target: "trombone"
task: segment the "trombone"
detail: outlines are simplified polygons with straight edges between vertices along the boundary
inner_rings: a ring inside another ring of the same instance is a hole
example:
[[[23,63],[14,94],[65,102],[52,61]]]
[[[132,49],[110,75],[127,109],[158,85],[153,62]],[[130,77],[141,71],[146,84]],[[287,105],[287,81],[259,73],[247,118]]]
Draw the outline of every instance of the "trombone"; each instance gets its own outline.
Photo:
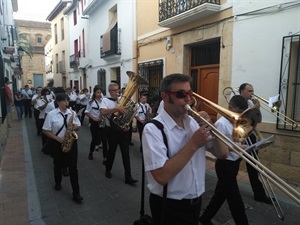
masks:
[[[284,220],[284,214],[282,209],[279,203],[277,196],[276,196],[274,191],[268,179],[264,177],[261,173],[258,173],[259,176],[262,182],[264,188],[267,192],[271,200],[273,206],[277,214],[277,217],[282,220]],[[254,149],[250,151],[250,153],[252,156],[254,158],[259,161],[258,155],[255,149]],[[247,140],[250,144],[254,144],[251,141],[251,140],[248,136]]]
[[[263,109],[275,116],[280,120],[285,123],[290,125],[294,128],[292,129],[298,129],[296,128],[300,125],[298,123],[281,112],[279,110],[280,106],[281,106],[282,102],[281,100],[275,101],[277,102],[272,103],[272,106],[269,106],[269,101],[255,94],[253,94],[251,101],[260,100],[263,104],[264,102],[264,107],[262,104],[261,106]],[[225,98],[228,103],[228,99],[231,94],[236,95],[237,89],[233,89],[232,87],[227,87],[223,89],[223,95]]]
[[[218,138],[232,150],[253,167],[265,178],[271,182],[284,193],[290,197],[293,200],[300,205],[300,193],[288,184],[266,167],[259,161],[253,157],[247,152],[238,146],[234,141],[238,141],[245,140],[245,135],[253,131],[257,123],[255,120],[259,119],[259,116],[254,108],[246,110],[243,114],[237,114],[223,108],[195,93],[193,93],[193,97],[200,99],[207,105],[214,110],[226,118],[233,123],[234,128],[233,133],[233,141],[222,133],[204,118],[200,114],[194,110],[187,103],[186,109],[196,120],[200,120],[210,127],[213,135]],[[249,121],[246,123],[239,123],[239,121]],[[254,112],[250,112],[254,110]]]

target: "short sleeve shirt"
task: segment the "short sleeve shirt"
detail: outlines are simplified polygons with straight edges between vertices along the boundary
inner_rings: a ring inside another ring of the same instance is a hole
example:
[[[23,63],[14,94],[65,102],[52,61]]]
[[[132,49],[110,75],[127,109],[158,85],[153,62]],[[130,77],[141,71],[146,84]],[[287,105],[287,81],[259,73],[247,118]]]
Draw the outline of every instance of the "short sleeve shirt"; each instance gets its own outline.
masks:
[[[205,147],[200,147],[194,154],[182,170],[168,182],[168,198],[181,200],[182,199],[190,199],[198,197],[205,191],[205,167],[206,169]],[[152,123],[148,123],[144,128],[142,138],[145,169],[148,182],[148,187],[151,193],[161,196],[163,195],[163,186],[157,183],[153,177],[150,171],[163,167],[168,159],[167,153],[167,149],[164,143],[161,131]],[[169,147],[169,157],[171,158],[181,150],[191,138],[195,131],[199,129],[199,125],[192,117],[185,115],[183,119],[184,128],[178,126],[175,122],[163,108],[161,113],[154,118],[163,124]]]
[[[85,112],[86,113],[90,113],[90,115],[94,118],[100,118],[100,107],[101,101],[93,100],[91,101],[87,104],[87,106]]]
[[[42,130],[50,131],[54,134],[55,134],[59,131],[61,127],[63,127],[61,131],[56,135],[62,138],[64,137],[66,131],[66,127],[64,125],[64,115],[67,115],[67,124],[72,114],[72,113],[68,108],[65,113],[61,112],[59,108],[56,108],[49,113],[45,119]],[[80,127],[81,123],[75,112],[75,114],[73,118],[73,124],[75,124]]]
[[[218,130],[230,139],[232,140],[233,126],[231,122],[229,120],[222,116],[216,121],[215,125]],[[235,152],[231,151],[230,150],[229,155],[226,159],[226,160],[235,161],[239,159],[240,158]],[[235,144],[240,144],[238,143],[237,143]]]
[[[117,107],[117,101],[111,100],[113,99],[107,98],[106,97],[104,98],[103,99],[100,105],[100,109],[112,109]],[[111,115],[107,115],[106,117],[105,115],[106,126],[110,127],[110,123],[109,119]]]

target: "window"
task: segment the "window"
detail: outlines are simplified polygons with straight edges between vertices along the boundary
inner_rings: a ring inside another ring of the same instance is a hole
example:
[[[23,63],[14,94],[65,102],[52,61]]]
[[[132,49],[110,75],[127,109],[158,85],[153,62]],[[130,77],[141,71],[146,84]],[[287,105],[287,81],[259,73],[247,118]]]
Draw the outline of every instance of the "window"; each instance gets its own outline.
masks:
[[[85,32],[83,28],[82,33],[82,57],[85,57]]]
[[[56,73],[60,73],[57,71],[59,71],[58,64],[58,53],[57,55],[56,53],[55,58],[56,62],[55,60],[56,66]]]
[[[104,95],[106,95],[106,71],[103,69],[101,69],[97,71],[97,76],[98,84],[102,90]]]
[[[74,40],[74,53],[77,58],[79,57],[79,49],[78,40],[76,40],[78,39]]]
[[[283,102],[280,108],[280,112],[288,118],[284,119],[284,117],[278,114],[277,125],[277,129],[300,131],[295,129],[292,125],[294,121],[298,123],[300,122],[300,35],[289,36],[283,37],[281,67],[279,84],[280,84],[279,90],[280,100]],[[293,120],[293,121],[289,120],[288,117]]]
[[[54,32],[55,40],[55,44],[59,43],[58,42],[57,31],[57,24],[55,24],[54,27]]]
[[[40,44],[42,43],[42,38],[41,37],[37,37],[37,43]]]
[[[64,18],[61,18],[60,22],[61,26],[61,41],[65,40],[64,39]]]
[[[138,64],[138,72],[148,83],[149,84],[144,84],[140,86],[139,91],[140,93],[145,92],[148,94],[148,102],[153,110],[155,114],[157,110],[159,105],[160,100],[159,91],[160,81],[162,80],[163,76],[163,60],[154,60],[156,61],[151,61]]]
[[[73,15],[74,27],[77,23],[77,12],[76,8],[73,12]]]
[[[84,6],[83,8],[84,2],[83,0],[80,0],[81,4],[81,9],[83,13],[84,10]]]

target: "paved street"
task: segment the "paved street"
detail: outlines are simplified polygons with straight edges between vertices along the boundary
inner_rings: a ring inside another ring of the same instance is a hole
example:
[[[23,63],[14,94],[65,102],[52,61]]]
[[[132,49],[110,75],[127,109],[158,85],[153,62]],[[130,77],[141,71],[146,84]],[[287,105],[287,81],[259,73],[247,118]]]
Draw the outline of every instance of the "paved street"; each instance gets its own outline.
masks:
[[[13,125],[15,133],[9,133],[8,141],[20,132],[23,137],[24,150],[26,170],[28,205],[29,217],[30,224],[37,225],[132,225],[135,220],[139,218],[140,204],[141,174],[141,155],[139,151],[139,141],[137,132],[133,134],[133,139],[134,145],[130,149],[131,156],[132,176],[140,181],[136,186],[131,186],[124,183],[123,169],[120,151],[117,151],[116,158],[112,172],[112,178],[108,179],[104,176],[105,168],[102,164],[102,151],[94,152],[94,160],[88,160],[90,137],[89,127],[86,120],[83,126],[78,133],[79,137],[79,150],[78,159],[79,181],[82,195],[84,199],[83,204],[77,204],[72,201],[72,193],[69,180],[69,177],[64,177],[62,184],[63,188],[60,192],[53,189],[54,183],[52,158],[46,155],[41,152],[41,140],[36,134],[34,119],[26,119],[20,123],[14,121]],[[240,188],[245,205],[248,218],[251,225],[264,225],[281,224],[292,225],[300,223],[300,208],[293,201],[279,193],[278,197],[285,214],[285,220],[282,221],[278,219],[272,206],[261,203],[255,202],[245,173],[241,172],[239,174]],[[213,161],[207,160],[207,164],[206,187],[207,191],[203,196],[203,209],[206,207],[215,187],[216,177],[213,169],[214,165]],[[226,203],[215,217],[213,221],[215,225],[227,225],[234,224]],[[145,209],[147,214],[149,214],[148,199],[148,193],[146,188],[146,194]],[[5,220],[0,218],[0,225],[13,225],[13,223],[3,223]],[[8,154],[11,149],[7,149],[5,154]],[[14,223],[23,225],[26,223]],[[6,206],[1,206],[2,210]],[[2,213],[1,216],[8,215]]]

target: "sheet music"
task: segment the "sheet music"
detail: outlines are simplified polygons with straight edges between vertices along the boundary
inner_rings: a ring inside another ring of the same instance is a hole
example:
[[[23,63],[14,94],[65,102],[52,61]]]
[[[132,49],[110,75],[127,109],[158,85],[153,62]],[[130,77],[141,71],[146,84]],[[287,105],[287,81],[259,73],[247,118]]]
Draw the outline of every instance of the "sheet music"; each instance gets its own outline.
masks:
[[[277,102],[279,98],[279,95],[277,95],[273,97],[269,97],[269,106],[272,107],[273,107],[273,103]]]
[[[272,135],[259,141],[251,145],[244,149],[244,150],[248,152],[254,148],[257,148],[261,145],[267,142],[268,141],[273,139],[274,137],[274,135]]]

